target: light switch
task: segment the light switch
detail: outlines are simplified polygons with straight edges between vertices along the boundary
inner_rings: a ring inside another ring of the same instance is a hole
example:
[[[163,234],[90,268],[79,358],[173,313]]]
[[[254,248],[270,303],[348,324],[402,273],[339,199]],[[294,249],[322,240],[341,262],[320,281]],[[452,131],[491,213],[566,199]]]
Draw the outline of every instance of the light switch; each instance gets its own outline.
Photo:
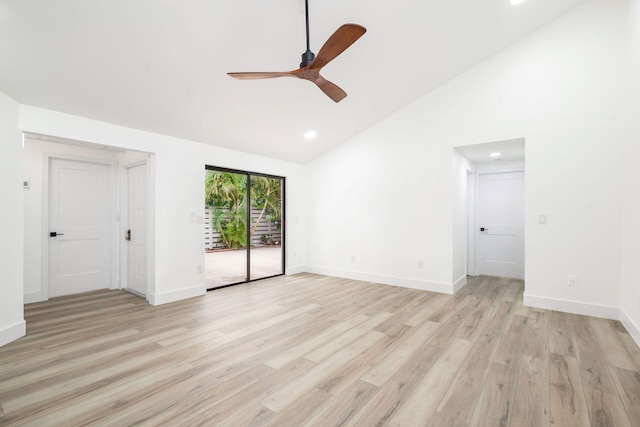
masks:
[[[545,225],[547,221],[547,219],[546,215],[539,215],[538,223],[541,225]]]

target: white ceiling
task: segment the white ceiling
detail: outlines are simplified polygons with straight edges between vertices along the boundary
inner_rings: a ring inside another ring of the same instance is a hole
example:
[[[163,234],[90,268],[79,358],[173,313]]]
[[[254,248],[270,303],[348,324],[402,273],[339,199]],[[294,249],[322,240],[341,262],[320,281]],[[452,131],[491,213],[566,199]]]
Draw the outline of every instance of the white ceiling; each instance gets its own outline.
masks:
[[[497,161],[525,161],[525,139],[515,139],[509,140],[455,147],[459,152],[472,163],[477,165],[496,162]],[[491,153],[499,153],[500,157],[491,157]]]
[[[288,78],[240,82],[225,75],[230,71],[285,71],[297,68],[304,48],[304,0],[80,0],[0,0],[0,90],[25,104],[295,162],[304,163],[358,133],[465,70],[579,4],[584,0],[529,0],[515,7],[507,0],[393,0],[310,0],[311,48],[316,54],[326,39],[344,22],[363,24],[369,31],[357,42],[322,71],[324,76],[346,90],[348,97],[336,105],[310,82]],[[310,143],[302,135],[309,129],[317,130],[319,136]]]

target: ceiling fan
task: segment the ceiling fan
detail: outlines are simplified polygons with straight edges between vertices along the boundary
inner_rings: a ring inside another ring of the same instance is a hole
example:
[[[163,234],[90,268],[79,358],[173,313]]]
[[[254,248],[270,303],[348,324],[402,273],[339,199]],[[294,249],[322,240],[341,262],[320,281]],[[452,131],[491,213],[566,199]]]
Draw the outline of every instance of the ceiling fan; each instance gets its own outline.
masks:
[[[328,96],[336,103],[344,99],[347,95],[345,91],[333,83],[327,80],[320,74],[320,70],[343,52],[362,36],[367,31],[363,26],[356,24],[344,24],[333,33],[321,48],[317,56],[310,50],[309,37],[309,17],[308,0],[305,0],[306,30],[306,50],[302,55],[302,61],[299,68],[293,71],[281,72],[234,72],[226,73],[231,77],[242,80],[275,78],[278,77],[295,77],[313,82]]]

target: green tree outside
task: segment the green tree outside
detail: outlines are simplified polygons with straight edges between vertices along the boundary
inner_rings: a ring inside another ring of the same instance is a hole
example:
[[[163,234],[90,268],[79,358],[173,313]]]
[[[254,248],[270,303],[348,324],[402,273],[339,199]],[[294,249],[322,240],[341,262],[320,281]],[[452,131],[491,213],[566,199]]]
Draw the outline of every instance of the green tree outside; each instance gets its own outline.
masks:
[[[205,203],[212,211],[212,226],[215,231],[220,233],[223,244],[229,248],[242,248],[247,246],[247,205],[247,179],[245,175],[226,172],[207,170],[205,177]],[[281,183],[279,179],[259,176],[251,176],[251,208],[260,211],[259,217],[251,227],[250,232],[252,237],[261,219],[266,217],[269,225],[281,223]]]

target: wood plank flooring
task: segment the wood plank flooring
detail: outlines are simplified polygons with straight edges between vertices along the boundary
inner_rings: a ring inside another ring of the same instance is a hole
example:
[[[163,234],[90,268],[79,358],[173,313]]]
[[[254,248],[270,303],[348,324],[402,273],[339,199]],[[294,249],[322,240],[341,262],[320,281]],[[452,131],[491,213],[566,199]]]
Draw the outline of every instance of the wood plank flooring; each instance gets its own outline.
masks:
[[[522,305],[522,281],[485,277],[472,278],[459,294],[451,296],[409,289],[301,273],[219,290],[202,297],[153,308],[141,299],[120,291],[98,291],[26,306],[27,336],[0,348],[0,426],[127,426],[383,426],[640,426],[640,351],[619,322],[529,308]]]

